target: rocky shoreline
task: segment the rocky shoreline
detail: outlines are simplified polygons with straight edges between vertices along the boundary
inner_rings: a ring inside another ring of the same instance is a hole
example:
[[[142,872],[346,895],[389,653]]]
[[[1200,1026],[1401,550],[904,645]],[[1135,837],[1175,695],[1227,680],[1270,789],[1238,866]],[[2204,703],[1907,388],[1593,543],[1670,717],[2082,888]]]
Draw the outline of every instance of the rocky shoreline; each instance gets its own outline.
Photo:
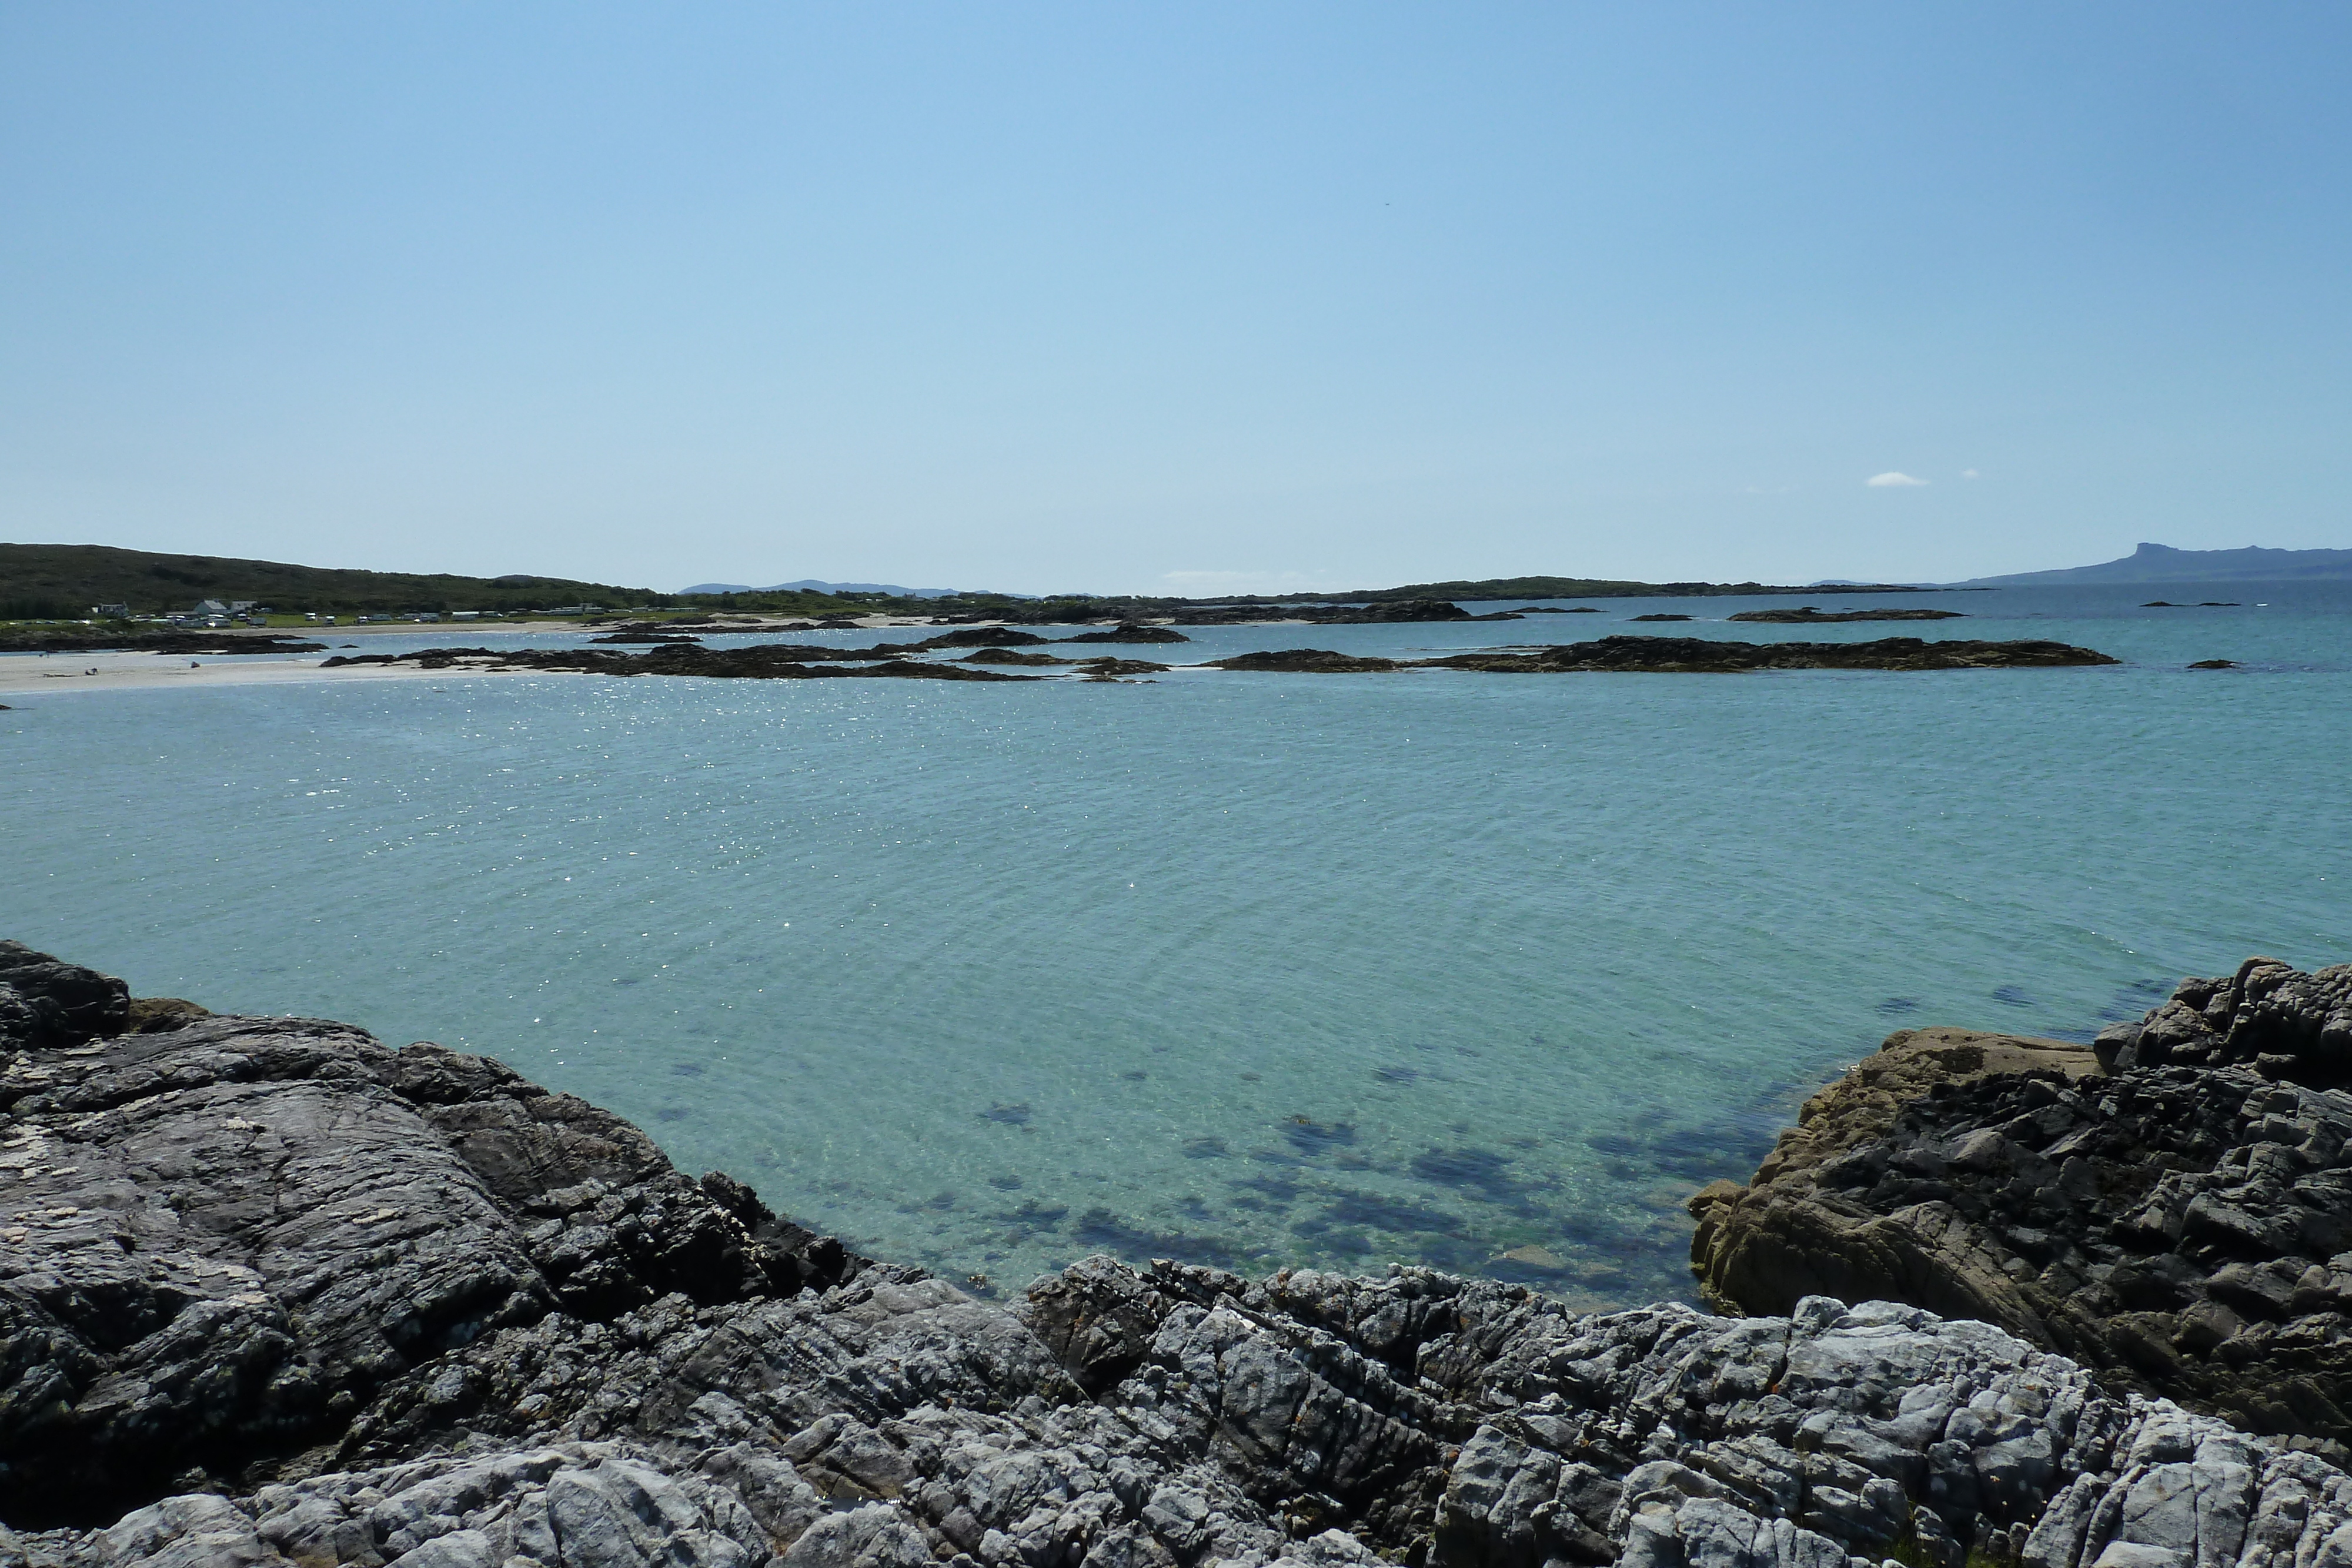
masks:
[[[1676,1304],[1585,1316],[1524,1287],[1399,1267],[1374,1280],[1291,1270],[1254,1281],[1212,1269],[1090,1259],[1039,1281],[1009,1311],[794,1226],[728,1176],[689,1179],[630,1124],[485,1059],[310,1019],[217,1017],[11,944],[0,944],[0,1562],[116,1568],[401,1563],[405,1568],[816,1568],[824,1565],[1574,1564],[1672,1568],[2342,1568],[2352,1560],[2352,1479],[2325,1433],[2252,1432],[2150,1393],[2149,1376],[2068,1360],[2016,1326],[1808,1292],[1774,1316],[1716,1317]],[[1710,1188],[1701,1241],[1730,1247],[1737,1214],[1859,1194],[1864,1227],[1941,1201],[1992,1246],[2061,1245],[2055,1219],[2013,1193],[2061,1195],[2082,1250],[2137,1224],[2130,1259],[2233,1260],[2203,1275],[2205,1301],[2236,1301],[2221,1279],[2295,1209],[2299,1248],[2325,1242],[2352,1044],[2352,967],[2308,975],[2257,962],[2229,982],[2200,982],[2098,1047],[1914,1030],[1822,1096],[1748,1188]],[[1951,1196],[1903,1206],[1879,1186],[1933,1155]]]
[[[1888,1295],[1989,1322],[2092,1366],[2109,1385],[2166,1396],[2257,1431],[2352,1441],[2352,964],[2308,974],[2257,957],[2226,979],[2189,981],[2142,1022],[2112,1025],[2093,1047],[1909,1032],[1813,1100],[1746,1187],[1720,1181],[1694,1198],[1696,1266],[1717,1300],[1751,1312],[1785,1310],[1804,1294]]]
[[[1155,673],[1185,667],[1292,674],[1343,674],[1442,670],[1507,674],[1619,673],[1731,674],[1767,670],[1938,671],[1965,669],[2086,667],[2120,663],[2106,653],[2054,642],[1886,639],[1848,643],[1759,643],[1621,634],[1583,643],[1494,650],[1413,661],[1310,649],[1263,651],[1183,666],[1133,661],[1091,675]],[[717,650],[687,640],[668,641],[638,654],[601,648],[538,649],[436,648],[404,653],[331,657],[320,667],[405,666],[422,669],[529,670],[628,676],[645,674],[744,679],[798,679],[856,676],[1006,681],[1043,679],[968,667],[971,664],[1103,665],[1110,660],[1058,658],[1022,647],[1047,643],[1153,643],[1190,640],[1163,627],[1125,626],[1055,640],[994,628],[946,634],[907,644],[881,643],[860,649],[783,643]],[[967,645],[977,649],[952,664],[916,656]]]

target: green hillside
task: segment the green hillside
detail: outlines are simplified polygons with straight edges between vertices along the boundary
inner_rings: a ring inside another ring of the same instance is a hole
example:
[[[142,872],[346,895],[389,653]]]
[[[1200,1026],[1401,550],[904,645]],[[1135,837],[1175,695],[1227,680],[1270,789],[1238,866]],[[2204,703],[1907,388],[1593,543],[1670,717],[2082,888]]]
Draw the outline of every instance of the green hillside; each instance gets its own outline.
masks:
[[[676,602],[647,589],[526,575],[484,579],[447,574],[415,574],[316,568],[268,561],[147,552],[98,546],[0,544],[0,618],[83,617],[97,604],[122,603],[137,615],[186,610],[205,599],[256,601],[281,612],[362,613],[541,609],[593,602],[613,609]]]

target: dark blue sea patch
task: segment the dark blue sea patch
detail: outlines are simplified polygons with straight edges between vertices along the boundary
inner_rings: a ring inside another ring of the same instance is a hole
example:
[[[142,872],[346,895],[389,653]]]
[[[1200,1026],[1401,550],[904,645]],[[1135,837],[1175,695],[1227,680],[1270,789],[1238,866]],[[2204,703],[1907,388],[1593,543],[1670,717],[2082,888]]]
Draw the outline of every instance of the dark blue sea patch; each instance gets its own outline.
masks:
[[[1010,1239],[1016,1243],[1025,1242],[1039,1235],[1055,1232],[1070,1212],[1066,1205],[1041,1204],[1033,1199],[1024,1201],[1016,1209],[993,1216],[994,1219],[1010,1227]]]
[[[1284,1137],[1300,1153],[1310,1156],[1322,1155],[1334,1149],[1354,1145],[1357,1132],[1351,1124],[1321,1124],[1303,1115],[1293,1115],[1283,1125]]]
[[[685,1108],[673,1106],[658,1108],[655,1113],[656,1117],[659,1122],[673,1123],[687,1119],[691,1115],[691,1112]]]
[[[1296,1200],[1301,1189],[1298,1183],[1283,1177],[1267,1175],[1257,1175],[1231,1183],[1234,1187],[1258,1194],[1277,1203],[1286,1205]]]
[[[2021,1008],[2031,1007],[2036,1005],[2033,998],[2020,987],[2013,985],[2004,985],[1994,989],[1990,994],[1993,999],[2005,1005]]]
[[[1007,1191],[1019,1190],[1024,1184],[1021,1176],[1007,1174],[988,1177],[988,1185],[999,1190]]]
[[[1515,1207],[1523,1203],[1527,1185],[1510,1176],[1511,1157],[1480,1148],[1432,1149],[1414,1156],[1409,1164],[1410,1172],[1419,1179],[1465,1193],[1484,1202]]]
[[[698,1077],[703,1075],[707,1069],[700,1062],[681,1061],[672,1064],[670,1071],[672,1075],[685,1077]]]
[[[1875,1010],[1884,1015],[1894,1016],[1907,1014],[1917,1010],[1922,1004],[1916,999],[1906,998],[1889,998],[1877,1004]]]
[[[1181,1152],[1188,1159],[1230,1158],[1230,1151],[1223,1138],[1213,1136],[1202,1136],[1186,1140]]]
[[[1248,1260],[1234,1244],[1219,1237],[1174,1231],[1157,1231],[1133,1224],[1108,1208],[1097,1207],[1087,1210],[1072,1228],[1073,1239],[1084,1247],[1110,1252],[1131,1262],[1145,1263],[1156,1258],[1169,1258],[1177,1261],[1230,1269],[1244,1267]]]
[[[1032,1108],[1026,1102],[1009,1104],[994,1103],[990,1110],[979,1113],[982,1119],[999,1124],[1016,1126],[1027,1126],[1032,1117]]]
[[[1423,1205],[1373,1193],[1341,1188],[1321,1214],[1299,1220],[1292,1228],[1300,1235],[1317,1238],[1339,1228],[1366,1228],[1417,1236],[1452,1236],[1461,1228],[1461,1218]]]

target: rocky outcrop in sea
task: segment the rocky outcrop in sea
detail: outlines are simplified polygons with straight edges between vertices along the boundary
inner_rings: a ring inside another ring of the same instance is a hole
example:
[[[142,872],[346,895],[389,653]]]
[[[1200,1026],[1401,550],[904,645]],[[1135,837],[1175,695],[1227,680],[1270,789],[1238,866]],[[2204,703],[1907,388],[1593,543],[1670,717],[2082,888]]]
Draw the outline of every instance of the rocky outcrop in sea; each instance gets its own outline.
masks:
[[[1895,1035],[1877,1056],[1813,1099],[1747,1186],[1719,1181],[1692,1201],[1699,1224],[1693,1258],[1718,1300],[1750,1312],[1785,1311],[1811,1291],[1895,1298],[1988,1322],[2094,1367],[2107,1386],[2165,1396],[2258,1432],[2352,1440],[2352,964],[2309,973],[2258,957],[2227,978],[2189,980],[2141,1021],[2111,1026],[2093,1048],[1933,1030]]]
[[[1010,1311],[793,1227],[731,1177],[688,1178],[629,1124],[484,1059],[423,1044],[394,1050],[343,1024],[131,1003],[120,981],[0,944],[0,1560],[120,1568],[350,1563],[412,1568],[806,1568],[839,1564],[1192,1568],[1213,1563],[1627,1564],[1629,1568],[2337,1568],[2352,1559],[2352,1479],[2325,1456],[2121,1385],[1995,1325],[1811,1295],[1783,1315],[1725,1319],[1678,1303],[1591,1316],[1523,1287],[1400,1267],[1374,1279],[1288,1270],[1256,1281],[1203,1267],[1090,1259],[1039,1281]]]

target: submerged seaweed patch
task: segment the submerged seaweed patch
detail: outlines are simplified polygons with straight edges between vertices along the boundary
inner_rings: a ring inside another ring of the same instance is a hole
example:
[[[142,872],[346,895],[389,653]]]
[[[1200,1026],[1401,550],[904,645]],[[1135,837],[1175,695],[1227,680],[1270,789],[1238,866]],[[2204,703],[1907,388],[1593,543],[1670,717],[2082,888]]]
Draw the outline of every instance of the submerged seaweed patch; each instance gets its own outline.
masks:
[[[1365,1228],[1394,1233],[1422,1235],[1453,1235],[1460,1227],[1460,1218],[1425,1206],[1377,1194],[1343,1188],[1321,1214],[1300,1221],[1292,1228],[1302,1235],[1318,1236],[1341,1228]]]
[[[1039,1234],[1055,1230],[1070,1212],[1066,1205],[1044,1205],[1032,1199],[1024,1201],[1016,1209],[993,1217],[999,1221],[1011,1227],[1013,1240],[1025,1241]]]
[[[1234,1182],[1233,1186],[1256,1193],[1283,1204],[1290,1203],[1297,1198],[1301,1189],[1297,1182],[1278,1176],[1257,1175]]]
[[[1032,1107],[1026,1103],[993,1104],[990,1110],[980,1113],[982,1119],[1008,1125],[1025,1126],[1032,1119]]]
[[[1482,1148],[1457,1149],[1429,1149],[1412,1158],[1409,1167],[1412,1175],[1423,1180],[1454,1188],[1490,1203],[1511,1204],[1518,1202],[1525,1186],[1509,1174],[1512,1158]]]
[[[1291,1145],[1302,1154],[1318,1155],[1335,1148],[1354,1145],[1357,1132],[1351,1124],[1321,1124],[1303,1115],[1294,1115],[1283,1125],[1284,1135]]]
[[[1220,1238],[1171,1231],[1156,1231],[1139,1227],[1104,1207],[1088,1209],[1072,1228],[1073,1238],[1081,1244],[1139,1261],[1163,1257],[1181,1261],[1232,1268],[1244,1261],[1244,1256],[1229,1242]]]

